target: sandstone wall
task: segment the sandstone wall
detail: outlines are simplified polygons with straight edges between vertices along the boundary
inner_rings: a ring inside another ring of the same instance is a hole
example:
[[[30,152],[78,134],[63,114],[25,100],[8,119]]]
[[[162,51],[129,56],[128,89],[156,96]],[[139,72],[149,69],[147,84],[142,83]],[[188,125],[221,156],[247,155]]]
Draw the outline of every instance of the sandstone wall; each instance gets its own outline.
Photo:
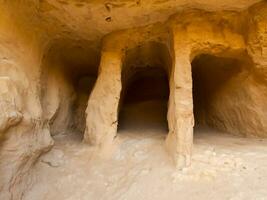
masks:
[[[39,68],[41,61],[42,53],[45,48],[45,40],[39,35],[37,30],[30,30],[26,28],[30,25],[26,23],[23,18],[14,18],[9,11],[14,6],[1,4],[0,29],[0,58],[1,100],[1,122],[0,171],[0,199],[21,199],[23,192],[32,184],[32,179],[30,173],[35,162],[42,153],[48,151],[53,144],[47,125],[41,118],[42,112],[40,101],[39,84]],[[23,11],[18,9],[17,15],[24,14]]]

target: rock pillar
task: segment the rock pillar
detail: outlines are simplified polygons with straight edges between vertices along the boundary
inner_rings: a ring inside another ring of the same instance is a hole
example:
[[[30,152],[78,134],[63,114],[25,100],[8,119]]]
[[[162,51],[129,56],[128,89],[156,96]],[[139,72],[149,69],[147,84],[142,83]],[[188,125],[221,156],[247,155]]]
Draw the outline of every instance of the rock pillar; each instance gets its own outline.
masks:
[[[192,150],[193,142],[193,126],[194,126],[193,109],[192,80],[191,71],[190,52],[189,48],[186,48],[177,41],[175,40],[176,38],[174,37],[174,41],[173,64],[172,71],[170,77],[170,92],[169,103],[168,116],[169,132],[168,136],[166,140],[166,145],[169,152],[173,158],[175,163],[178,168],[182,168],[190,165],[191,159]]]
[[[102,52],[101,60],[98,77],[95,85],[89,99],[88,104],[86,111],[86,128],[84,136],[84,141],[93,145],[103,145],[103,143],[110,143],[115,136],[117,131],[118,117],[118,109],[122,85],[121,82],[121,74],[123,53],[120,51],[106,51],[106,50]]]

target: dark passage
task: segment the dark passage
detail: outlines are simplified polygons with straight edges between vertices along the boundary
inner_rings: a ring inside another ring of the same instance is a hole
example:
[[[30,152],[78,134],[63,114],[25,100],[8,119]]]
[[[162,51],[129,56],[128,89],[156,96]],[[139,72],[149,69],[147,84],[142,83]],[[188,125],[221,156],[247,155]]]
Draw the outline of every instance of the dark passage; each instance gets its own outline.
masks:
[[[164,70],[157,68],[152,68],[150,69],[142,70],[137,72],[133,76],[129,82],[125,90],[124,99],[122,107],[120,112],[119,125],[119,130],[126,129],[133,129],[137,130],[150,129],[162,129],[167,130],[167,105],[169,93],[168,80],[167,76]]]
[[[141,130],[143,131],[158,130],[167,132],[168,128],[167,117],[167,112],[169,93],[168,72],[170,68],[170,62],[171,60],[167,49],[165,45],[157,43],[149,43],[142,46],[139,46],[127,52],[122,74],[123,84],[121,97],[118,130],[121,131],[137,131]]]

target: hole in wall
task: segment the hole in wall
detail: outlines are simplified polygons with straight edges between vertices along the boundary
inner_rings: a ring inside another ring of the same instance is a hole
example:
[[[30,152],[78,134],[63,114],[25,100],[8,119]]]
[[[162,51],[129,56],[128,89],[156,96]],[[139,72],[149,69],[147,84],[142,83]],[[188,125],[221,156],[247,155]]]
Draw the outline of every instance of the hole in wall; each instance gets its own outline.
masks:
[[[111,22],[112,20],[113,19],[109,16],[110,17],[106,17],[105,20],[107,22]]]
[[[120,106],[118,129],[119,132],[127,132],[127,131],[140,133],[149,132],[156,132],[158,131],[166,133],[168,132],[167,114],[169,91],[168,74],[170,67],[170,58],[168,50],[165,45],[158,43],[152,43],[152,42],[127,51],[122,73],[122,90]]]

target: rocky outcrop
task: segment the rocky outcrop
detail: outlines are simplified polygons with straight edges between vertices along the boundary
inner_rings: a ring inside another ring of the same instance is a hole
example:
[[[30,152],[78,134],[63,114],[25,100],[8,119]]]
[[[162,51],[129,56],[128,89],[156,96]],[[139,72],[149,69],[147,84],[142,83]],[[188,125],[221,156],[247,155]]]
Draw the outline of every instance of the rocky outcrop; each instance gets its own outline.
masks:
[[[38,65],[40,65],[40,59],[44,46],[42,38],[38,38],[35,31],[31,32],[24,28],[24,18],[15,19],[11,18],[8,10],[1,2],[0,31],[1,29],[0,40],[0,74],[1,90],[0,94],[1,120],[1,128],[0,133],[1,137],[0,146],[0,199],[21,199],[24,191],[28,189],[32,183],[31,172],[35,163],[42,153],[46,152],[52,147],[53,143],[47,124],[41,117],[41,113],[40,98],[38,90]]]

